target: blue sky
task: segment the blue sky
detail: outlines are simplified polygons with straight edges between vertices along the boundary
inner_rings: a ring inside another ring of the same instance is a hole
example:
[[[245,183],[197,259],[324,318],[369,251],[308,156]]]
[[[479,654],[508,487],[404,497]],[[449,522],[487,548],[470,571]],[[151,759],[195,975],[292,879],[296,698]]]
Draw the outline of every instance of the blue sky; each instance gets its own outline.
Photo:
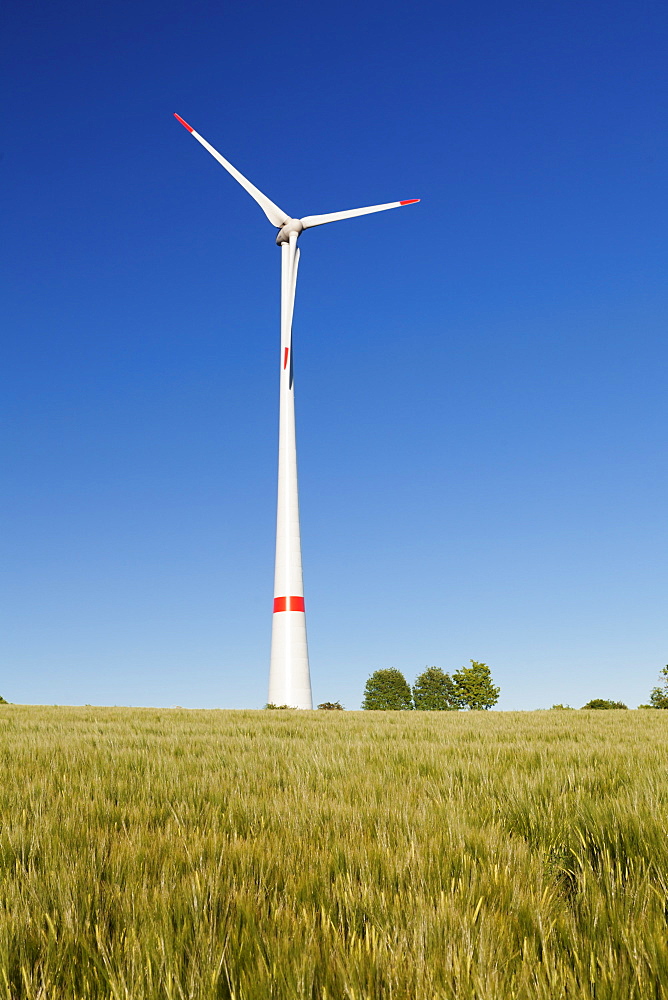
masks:
[[[418,197],[420,205],[321,228],[304,234],[295,325],[295,370],[305,588],[314,696],[358,708],[367,674],[379,667],[398,666],[411,681],[427,664],[453,671],[473,657],[489,663],[507,709],[528,709],[601,697],[644,702],[668,656],[666,621],[666,366],[668,211],[668,11],[662,3],[488,2],[190,3],[148,0],[99,4],[11,4],[5,16],[4,127],[1,135],[3,355],[1,383],[3,494],[0,693],[13,702],[258,707],[266,700],[271,619],[277,430],[279,256],[272,229],[258,208],[171,116],[176,110],[277,203],[295,216]]]

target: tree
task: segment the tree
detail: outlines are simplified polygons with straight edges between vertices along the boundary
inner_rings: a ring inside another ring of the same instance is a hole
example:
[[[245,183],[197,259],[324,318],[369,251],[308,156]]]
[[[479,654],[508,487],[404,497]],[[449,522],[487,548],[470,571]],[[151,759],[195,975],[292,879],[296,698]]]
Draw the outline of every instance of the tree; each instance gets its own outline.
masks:
[[[318,710],[344,710],[344,708],[340,702],[336,701],[337,702],[323,702],[317,706]]]
[[[650,697],[651,707],[657,709],[668,709],[668,665],[661,670],[659,676],[660,686],[653,688]]]
[[[628,706],[622,702],[603,699],[597,698],[599,699],[593,699],[583,706],[583,709],[609,710],[628,709]]]
[[[462,706],[472,710],[487,710],[497,703],[501,689],[493,684],[489,666],[481,662],[470,660],[471,666],[461,668],[452,675],[456,696]]]
[[[412,708],[411,689],[400,670],[392,668],[376,670],[368,679],[366,683],[362,708],[366,710],[408,710]]]
[[[457,696],[455,685],[450,675],[444,672],[439,668],[434,666],[426,669],[416,680],[413,689],[413,698],[415,710],[436,711],[444,711],[456,710],[462,706]]]
[[[4,698],[0,696],[0,704],[8,704],[8,703]]]

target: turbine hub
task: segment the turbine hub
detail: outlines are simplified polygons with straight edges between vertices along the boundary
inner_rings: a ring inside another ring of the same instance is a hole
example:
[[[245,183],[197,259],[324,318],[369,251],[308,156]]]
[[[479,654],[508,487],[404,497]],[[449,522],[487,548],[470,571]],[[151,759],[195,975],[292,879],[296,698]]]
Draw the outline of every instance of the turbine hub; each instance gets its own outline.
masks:
[[[294,232],[299,236],[304,228],[301,220],[293,219],[289,219],[279,231],[276,240],[276,244],[280,246],[281,244],[289,242],[290,234]]]

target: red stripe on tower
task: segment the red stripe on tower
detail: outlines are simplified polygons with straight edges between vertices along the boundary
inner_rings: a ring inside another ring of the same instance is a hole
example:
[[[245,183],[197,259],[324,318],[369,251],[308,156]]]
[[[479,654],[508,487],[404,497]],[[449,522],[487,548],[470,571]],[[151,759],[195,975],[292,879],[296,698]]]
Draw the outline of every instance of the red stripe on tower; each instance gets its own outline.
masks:
[[[278,597],[274,598],[274,613],[286,611],[286,610],[303,612],[305,611],[304,600],[303,596],[292,596],[288,597]]]
[[[195,130],[185,122],[178,114],[174,113],[174,117],[191,133]]]

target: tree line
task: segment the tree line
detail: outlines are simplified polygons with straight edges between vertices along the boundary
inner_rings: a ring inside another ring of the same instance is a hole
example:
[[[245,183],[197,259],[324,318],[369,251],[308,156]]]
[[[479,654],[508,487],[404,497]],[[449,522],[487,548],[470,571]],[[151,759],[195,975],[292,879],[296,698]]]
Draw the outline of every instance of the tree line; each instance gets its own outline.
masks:
[[[650,703],[638,705],[638,709],[651,709],[668,710],[668,664],[659,673],[659,684],[653,688],[650,694]],[[628,709],[627,705],[620,701],[598,698],[594,698],[581,707],[585,709],[610,710]],[[550,708],[560,710],[570,710],[573,706],[561,704],[555,704]]]
[[[638,706],[641,708],[668,709],[668,664],[660,671],[659,678],[659,685],[653,688],[650,695],[650,704]]]
[[[451,675],[434,666],[426,668],[417,678],[411,687],[400,670],[394,668],[380,669],[371,674],[366,683],[362,710],[417,710],[430,711],[487,710],[497,703],[501,689],[493,683],[489,665],[471,659],[470,666],[462,667]]]
[[[394,668],[380,669],[371,674],[366,683],[362,710],[422,710],[426,711],[487,710],[498,702],[500,690],[493,682],[489,665],[471,659],[469,667],[462,667],[451,675],[434,666],[427,668],[416,679],[412,689],[400,670]],[[650,703],[638,706],[642,709],[668,710],[668,664],[659,673],[659,684],[651,690]],[[582,707],[588,709],[627,709],[625,703],[604,699],[593,699]],[[334,710],[343,710],[343,705],[337,701],[320,703],[317,709]],[[269,703],[265,707],[269,709],[290,709],[289,705],[277,705]],[[552,709],[570,709],[569,705],[555,704]],[[0,695],[0,705],[9,703]]]

